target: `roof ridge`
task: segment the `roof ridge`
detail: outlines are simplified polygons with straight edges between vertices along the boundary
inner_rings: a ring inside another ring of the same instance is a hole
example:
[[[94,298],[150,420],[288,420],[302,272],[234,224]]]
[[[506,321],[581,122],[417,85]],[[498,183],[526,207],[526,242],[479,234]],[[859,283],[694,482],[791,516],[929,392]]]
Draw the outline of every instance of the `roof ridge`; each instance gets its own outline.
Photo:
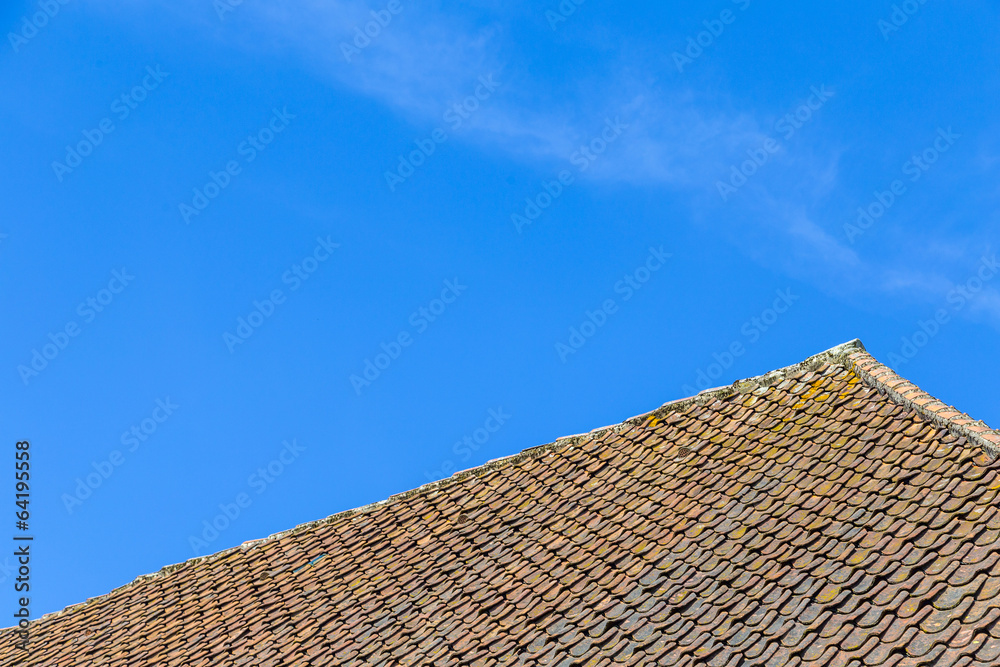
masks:
[[[226,549],[165,566],[154,572],[138,576],[131,581],[108,592],[44,615],[34,622],[50,620],[99,601],[144,582],[164,577],[186,566],[221,559],[237,551],[244,552],[278,539],[365,513],[394,502],[447,487],[471,476],[478,476],[532,458],[537,458],[550,452],[579,444],[601,436],[610,431],[620,431],[650,418],[685,409],[694,403],[703,404],[765,386],[771,386],[798,370],[815,368],[826,362],[836,363],[852,352],[866,350],[860,339],[854,339],[792,365],[757,376],[735,382],[731,385],[705,390],[694,396],[668,402],[655,409],[627,419],[619,423],[594,429],[586,433],[560,437],[551,442],[525,449],[512,455],[491,460],[479,466],[456,472],[449,477],[417,487],[359,507],[340,511],[326,517],[303,523],[265,537],[247,541]]]
[[[729,385],[703,390],[694,396],[671,401],[652,411],[629,419],[622,423],[635,424],[640,420],[653,416],[661,416],[670,412],[684,409],[693,404],[706,404],[715,399],[722,399],[738,393],[748,393],[758,388],[772,386],[791,376],[804,371],[815,370],[825,364],[836,364],[848,368],[847,361],[850,355],[859,352],[867,353],[861,340],[856,338],[809,357],[803,361],[756,376],[736,381]]]
[[[108,592],[42,616],[34,622],[49,620],[104,599],[146,581],[158,579],[186,566],[218,560],[238,551],[245,552],[267,543],[317,527],[338,522],[397,501],[445,488],[472,476],[479,476],[530,459],[601,437],[612,431],[619,433],[630,427],[673,412],[684,410],[694,404],[703,405],[740,393],[748,393],[763,387],[769,387],[801,372],[815,370],[826,364],[838,365],[854,373],[865,383],[896,402],[917,412],[931,421],[975,442],[994,459],[1000,456],[1000,433],[945,404],[899,376],[869,354],[860,339],[854,339],[812,356],[800,362],[724,386],[705,390],[693,396],[668,402],[652,410],[627,419],[619,423],[594,429],[586,433],[560,437],[549,443],[528,448],[512,455],[491,460],[479,466],[457,472],[450,476],[360,507],[349,509],[211,554],[196,557],[164,567],[155,572],[139,576],[131,581]]]
[[[981,420],[976,420],[928,393],[880,362],[862,349],[847,355],[845,360],[850,370],[856,374],[867,384],[897,403],[916,412],[933,423],[950,431],[957,436],[963,437],[977,445],[993,460],[1000,458],[1000,431],[991,428]]]

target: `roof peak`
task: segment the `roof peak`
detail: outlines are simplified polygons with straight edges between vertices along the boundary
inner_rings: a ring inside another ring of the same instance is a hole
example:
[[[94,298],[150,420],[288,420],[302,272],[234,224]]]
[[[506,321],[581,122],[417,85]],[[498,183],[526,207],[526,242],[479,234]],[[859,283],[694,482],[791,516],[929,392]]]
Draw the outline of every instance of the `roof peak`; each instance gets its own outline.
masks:
[[[932,422],[977,445],[993,459],[1000,458],[1000,433],[924,392],[870,355],[860,339],[854,339],[807,358],[800,362],[724,386],[704,390],[695,395],[668,402],[659,407],[617,423],[580,434],[560,437],[549,443],[529,448],[509,456],[491,460],[480,466],[457,472],[450,476],[360,507],[341,511],[320,519],[300,524],[292,528],[211,554],[195,557],[139,577],[107,593],[42,616],[39,620],[51,619],[110,596],[147,580],[159,578],[186,566],[219,559],[237,551],[248,551],[266,543],[319,526],[336,522],[418,494],[430,493],[472,476],[479,476],[524,460],[542,456],[551,451],[574,446],[613,431],[620,432],[630,427],[673,412],[685,410],[693,404],[704,405],[733,395],[770,387],[790,378],[831,365],[839,366],[854,373],[866,384],[894,402],[911,410]]]

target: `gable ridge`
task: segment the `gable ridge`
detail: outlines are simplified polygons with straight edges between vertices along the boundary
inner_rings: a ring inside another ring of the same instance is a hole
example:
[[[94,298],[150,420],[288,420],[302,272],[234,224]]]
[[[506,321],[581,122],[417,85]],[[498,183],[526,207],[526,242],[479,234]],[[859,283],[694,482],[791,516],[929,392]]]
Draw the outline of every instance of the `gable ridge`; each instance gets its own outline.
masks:
[[[526,449],[510,456],[494,459],[480,466],[457,472],[447,478],[426,484],[367,505],[342,511],[259,539],[248,541],[228,549],[166,566],[156,572],[139,576],[130,582],[101,595],[42,616],[36,621],[49,620],[76,610],[149,580],[161,578],[187,566],[221,559],[237,551],[245,552],[270,542],[321,526],[335,523],[417,495],[430,494],[473,476],[480,477],[496,470],[509,467],[522,461],[541,457],[555,451],[569,449],[612,433],[621,433],[631,428],[696,405],[707,405],[734,395],[751,393],[826,367],[839,367],[854,373],[865,384],[890,400],[915,412],[929,421],[978,446],[993,460],[1000,458],[1000,432],[933,397],[882,364],[869,354],[859,338],[812,356],[801,362],[754,377],[737,381],[730,385],[705,390],[693,396],[669,402],[651,411],[627,419],[620,423],[598,428],[585,433],[561,437],[552,442]]]
[[[932,423],[968,440],[978,446],[993,460],[1000,458],[1000,431],[991,428],[981,420],[977,420],[934,397],[879,362],[866,352],[858,351],[846,356],[845,361],[849,369],[859,376],[865,383],[874,388],[894,402],[910,409],[924,417]]]

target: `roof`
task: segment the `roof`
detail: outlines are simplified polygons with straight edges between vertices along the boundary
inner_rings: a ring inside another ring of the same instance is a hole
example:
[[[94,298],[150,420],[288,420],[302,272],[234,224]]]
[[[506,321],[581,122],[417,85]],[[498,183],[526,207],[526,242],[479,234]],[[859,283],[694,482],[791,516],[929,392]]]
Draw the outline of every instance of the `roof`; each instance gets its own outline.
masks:
[[[1000,660],[1000,512],[997,508],[999,433],[934,399],[877,362],[856,340],[784,369],[667,405],[617,425],[558,440],[367,507],[343,513],[255,542],[170,567],[102,596],[32,622],[30,653],[15,651],[13,630],[0,632],[0,664],[69,666],[366,665],[638,665],[894,665],[986,666]]]

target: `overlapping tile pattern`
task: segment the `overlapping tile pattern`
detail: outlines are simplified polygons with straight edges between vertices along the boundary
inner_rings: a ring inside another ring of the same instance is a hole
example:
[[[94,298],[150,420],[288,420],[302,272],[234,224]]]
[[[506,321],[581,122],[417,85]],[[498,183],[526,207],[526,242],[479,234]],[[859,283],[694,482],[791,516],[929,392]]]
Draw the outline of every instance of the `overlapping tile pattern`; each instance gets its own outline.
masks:
[[[340,515],[265,541],[172,568],[33,624],[30,656],[15,653],[10,630],[0,636],[0,664],[61,667],[407,665],[535,665],[548,667],[633,665],[788,666],[798,665],[982,667],[1000,662],[1000,476],[983,449],[879,391],[857,373],[875,373],[892,381],[866,353],[851,353],[794,369],[773,379],[671,405],[613,429],[562,441],[359,512]]]

